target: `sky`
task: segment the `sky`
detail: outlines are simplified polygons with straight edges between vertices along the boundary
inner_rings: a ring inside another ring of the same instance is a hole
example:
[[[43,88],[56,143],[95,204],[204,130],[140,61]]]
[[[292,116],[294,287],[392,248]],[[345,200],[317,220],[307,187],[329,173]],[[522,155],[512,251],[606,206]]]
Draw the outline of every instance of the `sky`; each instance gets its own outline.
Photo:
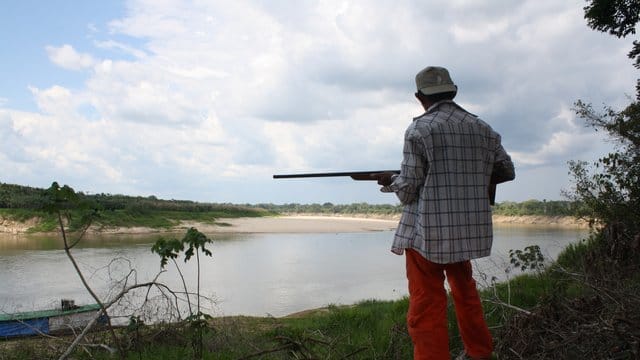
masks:
[[[583,17],[584,0],[533,0],[513,1],[433,0],[305,1],[263,0],[207,1],[147,0],[117,1],[3,0],[0,20],[0,182],[47,188],[55,181],[86,193],[104,193],[221,203],[399,203],[393,194],[380,193],[375,182],[355,182],[347,178],[273,180],[272,174],[358,170],[399,169],[405,128],[424,111],[415,99],[415,74],[428,65],[446,66],[459,90],[455,101],[493,126],[516,165],[516,180],[498,187],[497,201],[562,200],[561,191],[571,189],[568,160],[593,161],[610,151],[612,144],[575,116],[573,108],[578,98],[600,109],[607,105],[618,109],[630,102],[638,75],[627,56],[633,39],[621,39],[589,29]]]

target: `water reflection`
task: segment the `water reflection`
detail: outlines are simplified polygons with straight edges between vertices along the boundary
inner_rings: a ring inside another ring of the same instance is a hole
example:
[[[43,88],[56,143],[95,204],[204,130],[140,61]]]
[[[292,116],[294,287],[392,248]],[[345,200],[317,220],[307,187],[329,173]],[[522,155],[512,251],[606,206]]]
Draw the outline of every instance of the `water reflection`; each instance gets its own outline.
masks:
[[[163,233],[161,234],[88,234],[78,243],[77,248],[114,248],[126,246],[145,244],[152,244],[160,238],[176,238],[181,239],[185,233]],[[6,255],[12,252],[19,252],[25,250],[58,250],[63,249],[63,240],[59,235],[53,234],[10,234],[0,233],[0,256]],[[246,240],[248,235],[244,234],[234,234],[224,233],[214,235],[216,241],[241,241]],[[73,241],[75,237],[68,238]]]

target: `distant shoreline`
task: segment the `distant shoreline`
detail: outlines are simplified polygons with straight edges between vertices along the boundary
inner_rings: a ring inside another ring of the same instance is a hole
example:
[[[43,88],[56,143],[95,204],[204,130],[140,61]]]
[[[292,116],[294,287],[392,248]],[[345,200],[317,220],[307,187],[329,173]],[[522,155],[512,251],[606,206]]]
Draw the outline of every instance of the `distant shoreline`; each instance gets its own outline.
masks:
[[[497,215],[493,215],[493,223],[496,225],[515,225],[530,226],[549,226],[580,229],[588,229],[589,227],[588,222],[571,216],[551,216],[529,215],[515,216]]]
[[[88,233],[103,234],[134,234],[138,235],[149,234],[182,232],[193,226],[203,233],[318,233],[382,231],[395,229],[400,215],[378,216],[368,216],[364,214],[344,216],[339,215],[309,214],[287,214],[283,216],[227,218],[218,218],[215,223],[191,221],[183,221],[177,226],[167,229],[161,229],[145,227],[92,227]],[[515,216],[493,215],[493,221],[495,226],[546,226],[581,229],[587,229],[589,224],[573,217],[563,216]],[[0,217],[0,233],[11,234],[27,234],[29,228],[35,226],[35,221],[18,222]]]

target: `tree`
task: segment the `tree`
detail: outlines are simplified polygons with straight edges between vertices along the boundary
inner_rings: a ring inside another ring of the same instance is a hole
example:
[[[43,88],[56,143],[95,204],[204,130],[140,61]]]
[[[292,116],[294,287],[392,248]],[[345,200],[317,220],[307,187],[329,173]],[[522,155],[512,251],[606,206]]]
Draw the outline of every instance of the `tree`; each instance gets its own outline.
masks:
[[[575,187],[569,195],[579,206],[577,212],[594,224],[598,224],[589,240],[568,247],[549,270],[551,290],[540,302],[533,316],[514,316],[501,330],[504,337],[497,343],[496,350],[503,357],[568,359],[581,358],[597,359],[612,358],[625,359],[638,358],[638,343],[640,339],[637,332],[640,304],[637,275],[640,266],[640,188],[640,81],[636,80],[637,99],[620,111],[608,107],[599,113],[589,104],[577,100],[575,106],[576,114],[597,131],[602,130],[614,140],[616,149],[592,164],[580,161],[570,162],[570,172],[573,176]],[[640,0],[590,0],[584,10],[588,25],[596,30],[622,37],[635,33],[635,26],[640,19]],[[510,253],[513,266],[539,265],[535,247]],[[640,53],[640,44],[634,40],[634,46],[628,57],[636,60],[634,66],[640,68],[637,58]],[[624,313],[625,325],[600,326],[604,324],[615,324],[620,317]]]
[[[597,131],[603,130],[615,141],[616,149],[594,163],[592,167],[587,163],[576,161],[570,162],[570,172],[574,178],[575,188],[572,197],[582,205],[578,212],[592,223],[598,222],[605,225],[601,233],[607,253],[617,261],[627,259],[640,250],[634,244],[640,241],[640,79],[637,79],[636,99],[620,112],[608,106],[599,113],[589,104],[578,100],[575,105],[576,114]],[[588,25],[595,30],[606,32],[618,37],[625,37],[635,33],[635,26],[640,20],[640,0],[591,0],[584,10]],[[635,60],[634,66],[640,69],[640,42],[634,41],[633,49],[627,56]]]
[[[165,267],[170,258],[172,260],[182,280],[189,310],[189,316],[186,320],[192,332],[191,336],[194,359],[202,359],[204,350],[203,337],[204,333],[208,331],[208,322],[212,317],[201,311],[200,301],[201,296],[200,289],[200,253],[207,256],[212,256],[212,252],[205,247],[211,244],[212,240],[192,226],[181,240],[175,239],[167,240],[162,238],[156,241],[151,250],[159,255],[161,259],[161,269]],[[188,262],[194,255],[196,256],[197,268],[196,313],[193,312],[185,279],[176,260],[184,250],[184,263]]]
[[[112,307],[129,295],[134,296],[137,290],[145,290],[146,294],[141,299],[142,305],[129,316],[135,323],[136,327],[143,323],[137,311],[142,311],[149,301],[151,291],[154,287],[168,302],[175,301],[175,306],[170,306],[168,310],[174,309],[179,317],[180,312],[178,294],[165,285],[156,281],[162,270],[149,282],[137,283],[135,270],[131,269],[119,280],[115,279],[114,293],[110,294],[109,298],[101,299],[89,283],[89,279],[83,272],[72,251],[80,242],[95,219],[100,217],[97,204],[76,192],[69,185],[60,186],[57,182],[53,182],[50,188],[43,192],[41,201],[43,210],[54,215],[57,221],[65,252],[86,290],[100,307],[100,311],[94,315],[81,332],[74,335],[74,339],[58,358],[62,360],[71,357],[77,346],[82,345],[87,333],[96,326],[99,318],[106,316],[109,332],[121,358],[126,358],[126,341],[119,336],[112,325],[109,312]],[[195,255],[199,263],[200,252],[211,257],[211,252],[204,246],[211,241],[195,229],[190,229],[177,250],[183,250],[186,244],[185,261]],[[193,341],[197,346],[196,353],[202,359],[202,334],[206,329],[208,316],[200,312],[199,286],[200,280],[200,272],[198,266],[198,313],[193,315],[189,320],[195,334]],[[99,344],[98,348],[104,348],[114,353],[117,351],[106,344]],[[168,249],[169,257],[174,258]],[[164,258],[162,264],[167,264]]]

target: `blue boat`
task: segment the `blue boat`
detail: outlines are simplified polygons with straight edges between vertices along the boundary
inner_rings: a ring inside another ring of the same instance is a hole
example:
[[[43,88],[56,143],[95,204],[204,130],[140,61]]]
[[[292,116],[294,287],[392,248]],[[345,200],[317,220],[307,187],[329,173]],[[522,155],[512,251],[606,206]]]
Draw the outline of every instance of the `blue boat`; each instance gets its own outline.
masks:
[[[65,333],[82,328],[88,324],[97,314],[101,310],[99,304],[93,304],[81,306],[76,306],[72,300],[62,300],[62,305],[60,309],[25,312],[6,314],[0,314],[0,339],[5,338],[46,334],[51,335]],[[108,321],[107,315],[102,315],[98,318],[97,325],[106,325]]]

